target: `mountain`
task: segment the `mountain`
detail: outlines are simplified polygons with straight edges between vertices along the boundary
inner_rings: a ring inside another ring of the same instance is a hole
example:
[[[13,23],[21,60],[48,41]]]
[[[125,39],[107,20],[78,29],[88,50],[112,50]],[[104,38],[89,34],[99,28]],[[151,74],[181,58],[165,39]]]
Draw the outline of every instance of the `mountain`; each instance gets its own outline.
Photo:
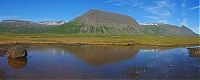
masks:
[[[141,35],[160,36],[200,36],[196,34],[191,30],[183,25],[184,26],[176,26],[168,24],[160,24],[154,23],[142,24],[138,24],[138,22],[133,18],[132,17],[121,14],[120,14],[98,10],[96,10],[92,9],[87,12],[81,15],[66,23],[65,21],[44,21],[37,23],[28,21],[16,20],[5,20],[1,22],[0,23],[0,33],[9,33],[28,34],[35,34],[46,33],[65,34],[104,34],[123,35]]]
[[[97,10],[93,10],[93,9],[79,16],[66,24],[56,27],[53,32],[60,33],[74,33],[91,34],[142,34],[140,30],[140,26],[136,21],[136,20],[129,16],[124,16],[126,15],[119,14],[108,12]],[[71,32],[74,31],[76,32]]]
[[[51,27],[51,26],[40,24],[33,22],[29,21],[17,20],[2,20],[4,21],[0,22],[0,33],[8,33],[23,34],[35,34],[42,33],[46,32],[47,29]]]
[[[133,18],[132,17],[120,14],[109,12],[98,10],[93,10],[93,9],[79,16],[65,24],[52,28],[51,33],[68,34],[113,34],[118,35],[116,34],[129,35],[149,35],[156,36],[154,35],[161,36],[198,36],[198,35],[188,28],[184,26],[179,27],[168,24],[158,24],[154,23],[144,24],[139,25],[137,21]]]
[[[152,35],[167,36],[198,36],[198,35],[188,28],[184,26],[185,25],[178,27],[180,26],[176,26],[168,24],[162,24],[151,23],[147,24],[141,24],[142,29],[143,27],[143,32],[147,35]]]

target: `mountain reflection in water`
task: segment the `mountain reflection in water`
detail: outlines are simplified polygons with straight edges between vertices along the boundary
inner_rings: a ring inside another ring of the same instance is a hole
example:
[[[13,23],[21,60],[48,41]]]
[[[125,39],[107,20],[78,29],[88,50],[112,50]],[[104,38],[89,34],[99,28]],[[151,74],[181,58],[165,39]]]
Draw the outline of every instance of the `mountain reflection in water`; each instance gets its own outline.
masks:
[[[160,51],[170,49],[169,47],[167,48],[156,49],[159,47],[151,47],[137,46],[130,48],[115,47],[107,46],[93,46],[83,45],[81,46],[55,46],[41,47],[37,47],[37,49],[42,49],[42,52],[46,53],[61,54],[66,54],[64,53],[68,52],[73,55],[89,64],[89,65],[94,66],[99,66],[112,63],[118,62],[130,59],[137,55],[138,52],[141,51],[146,51],[153,50]]]
[[[55,54],[63,54],[67,52],[68,52],[73,55],[77,57],[79,59],[84,61],[90,65],[93,66],[98,66],[107,64],[111,63],[118,62],[133,58],[139,51],[139,49],[133,49],[121,48],[117,48],[116,46],[116,48],[101,46],[88,46],[85,45],[81,46],[54,46],[42,48],[38,47],[41,49],[43,49],[44,53],[46,52],[49,53],[49,52]]]

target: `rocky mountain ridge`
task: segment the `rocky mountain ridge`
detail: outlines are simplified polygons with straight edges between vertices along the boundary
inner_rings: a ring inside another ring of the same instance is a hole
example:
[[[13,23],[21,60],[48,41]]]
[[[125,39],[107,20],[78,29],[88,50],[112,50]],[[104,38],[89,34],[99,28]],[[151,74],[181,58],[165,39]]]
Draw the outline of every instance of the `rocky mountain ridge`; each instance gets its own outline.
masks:
[[[129,16],[121,15],[123,14],[118,14],[110,12],[107,12],[99,10],[94,10],[92,9],[87,12],[76,18],[69,22],[77,22],[85,25],[82,27],[80,32],[82,33],[91,34],[99,34],[97,33],[104,34],[120,34],[118,33],[127,34],[134,34],[132,33],[138,34],[140,32],[138,28],[139,28],[140,25],[137,23],[135,19]]]

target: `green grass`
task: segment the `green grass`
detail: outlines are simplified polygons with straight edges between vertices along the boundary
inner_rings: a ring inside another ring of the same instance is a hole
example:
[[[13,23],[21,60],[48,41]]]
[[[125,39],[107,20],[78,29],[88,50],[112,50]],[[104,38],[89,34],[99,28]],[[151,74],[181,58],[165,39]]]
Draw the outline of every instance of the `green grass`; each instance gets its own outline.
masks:
[[[80,31],[83,25],[84,27],[84,24],[82,24],[75,22],[69,22],[71,23],[61,25],[59,26],[54,27],[48,30],[46,33],[51,33],[64,34],[76,34],[80,33]]]
[[[98,35],[92,34],[88,35],[84,34],[85,35],[71,34],[1,34],[0,37],[0,43],[3,44],[8,44],[17,42],[24,43],[36,43],[34,44],[41,43],[47,43],[72,44],[82,44],[101,45],[126,45],[130,44],[143,45],[150,45],[165,46],[169,46],[188,45],[199,45],[200,43],[200,38],[198,37],[173,37],[167,36],[169,37],[157,36],[139,36],[121,35]]]

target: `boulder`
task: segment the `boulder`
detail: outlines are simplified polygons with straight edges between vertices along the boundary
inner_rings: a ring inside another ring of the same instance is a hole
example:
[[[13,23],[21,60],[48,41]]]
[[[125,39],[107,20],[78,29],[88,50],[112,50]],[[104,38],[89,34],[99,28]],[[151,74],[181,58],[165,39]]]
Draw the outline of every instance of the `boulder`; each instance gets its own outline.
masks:
[[[27,50],[20,46],[16,46],[18,47],[15,47],[8,49],[8,57],[11,58],[20,58],[28,56],[27,55]]]

